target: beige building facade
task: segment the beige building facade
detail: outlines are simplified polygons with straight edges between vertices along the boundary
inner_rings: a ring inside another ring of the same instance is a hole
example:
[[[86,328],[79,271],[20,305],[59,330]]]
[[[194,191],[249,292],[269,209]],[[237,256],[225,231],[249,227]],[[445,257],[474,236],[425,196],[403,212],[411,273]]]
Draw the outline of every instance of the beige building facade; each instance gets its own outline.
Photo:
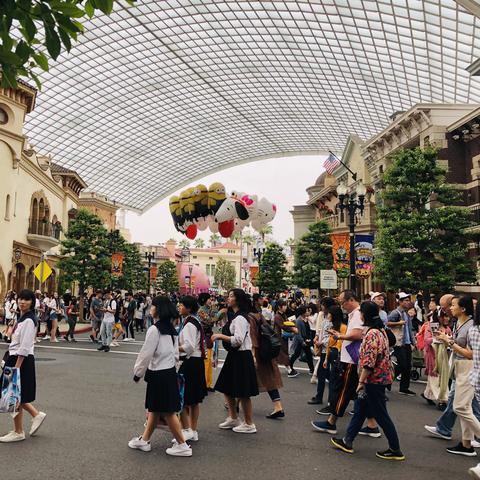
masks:
[[[59,252],[58,246],[69,221],[75,214],[78,208],[79,194],[87,186],[77,174],[54,163],[50,157],[39,154],[28,142],[23,133],[24,118],[34,109],[36,90],[21,82],[18,89],[0,89],[0,176],[2,183],[0,190],[0,229],[2,236],[0,247],[0,299],[9,289],[38,288],[39,284],[32,273],[44,254],[53,272],[41,289],[53,292],[58,286],[58,272],[56,268]]]

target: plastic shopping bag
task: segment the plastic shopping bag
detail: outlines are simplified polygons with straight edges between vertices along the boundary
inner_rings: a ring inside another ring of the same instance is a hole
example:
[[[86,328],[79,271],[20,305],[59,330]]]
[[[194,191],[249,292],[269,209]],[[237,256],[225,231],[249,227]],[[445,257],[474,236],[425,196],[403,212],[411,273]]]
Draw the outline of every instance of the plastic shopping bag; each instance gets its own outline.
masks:
[[[21,400],[20,368],[4,367],[3,374],[3,379],[1,387],[0,408],[0,413],[17,413]]]

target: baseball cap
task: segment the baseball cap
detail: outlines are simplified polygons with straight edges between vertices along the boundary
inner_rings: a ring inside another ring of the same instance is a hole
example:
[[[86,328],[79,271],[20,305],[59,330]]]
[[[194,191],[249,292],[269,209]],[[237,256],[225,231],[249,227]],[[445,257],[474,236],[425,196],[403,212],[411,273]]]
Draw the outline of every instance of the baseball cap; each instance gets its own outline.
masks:
[[[400,301],[411,297],[411,295],[404,292],[400,292],[398,295],[398,300],[400,300]]]
[[[372,301],[377,297],[381,296],[385,297],[384,293],[380,292],[370,292],[370,296]]]

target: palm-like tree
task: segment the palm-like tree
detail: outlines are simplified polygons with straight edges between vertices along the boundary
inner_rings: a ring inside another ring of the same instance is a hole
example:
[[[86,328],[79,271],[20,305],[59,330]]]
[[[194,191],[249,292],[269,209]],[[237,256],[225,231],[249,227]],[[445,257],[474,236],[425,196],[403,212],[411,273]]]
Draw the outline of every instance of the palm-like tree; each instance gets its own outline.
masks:
[[[196,248],[203,249],[205,246],[205,241],[201,238],[197,238],[194,242],[194,247]]]
[[[216,233],[211,233],[213,234],[209,237],[209,241],[212,248],[216,246],[220,241],[220,236]]]
[[[265,237],[266,235],[270,235],[273,233],[273,229],[272,225],[269,224],[262,227],[259,232],[261,236],[263,242],[265,241]]]
[[[234,231],[230,237],[230,241],[231,239],[237,246],[242,239],[242,233],[237,231]]]
[[[186,239],[182,239],[179,243],[179,246],[181,249],[190,248],[190,241]]]

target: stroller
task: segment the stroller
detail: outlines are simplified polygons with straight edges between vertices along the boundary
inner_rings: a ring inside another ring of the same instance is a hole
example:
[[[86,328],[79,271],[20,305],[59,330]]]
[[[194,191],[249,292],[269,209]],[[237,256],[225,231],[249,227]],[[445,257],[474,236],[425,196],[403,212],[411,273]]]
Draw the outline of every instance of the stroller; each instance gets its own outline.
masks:
[[[415,381],[419,380],[422,374],[422,369],[425,368],[423,351],[414,348],[412,352],[412,364],[411,379]]]

